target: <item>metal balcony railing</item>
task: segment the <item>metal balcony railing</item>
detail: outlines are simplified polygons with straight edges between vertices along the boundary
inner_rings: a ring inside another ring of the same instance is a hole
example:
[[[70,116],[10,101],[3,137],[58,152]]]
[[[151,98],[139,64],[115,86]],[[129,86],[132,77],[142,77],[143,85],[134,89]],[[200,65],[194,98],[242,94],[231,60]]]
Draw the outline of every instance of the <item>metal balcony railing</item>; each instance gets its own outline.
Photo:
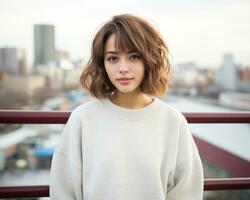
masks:
[[[0,110],[0,123],[32,124],[65,124],[70,116],[71,112],[55,111],[38,111],[4,110]],[[222,113],[216,112],[214,113],[183,113],[189,123],[250,123],[250,112],[230,112]],[[0,198],[17,198],[40,197],[49,197],[49,185],[27,185],[25,186],[0,186]],[[229,190],[250,189],[250,177],[243,177],[238,178],[229,178],[207,179],[204,180],[204,191],[215,190]]]

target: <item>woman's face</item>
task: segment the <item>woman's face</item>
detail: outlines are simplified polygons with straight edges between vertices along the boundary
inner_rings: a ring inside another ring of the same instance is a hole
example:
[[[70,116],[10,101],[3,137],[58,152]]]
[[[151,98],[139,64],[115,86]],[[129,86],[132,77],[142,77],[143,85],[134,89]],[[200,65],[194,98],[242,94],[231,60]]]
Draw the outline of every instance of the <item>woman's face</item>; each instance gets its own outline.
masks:
[[[141,92],[139,87],[143,79],[145,70],[143,61],[142,60],[139,53],[134,51],[131,49],[127,52],[117,52],[116,48],[115,47],[115,34],[113,34],[109,36],[105,45],[104,58],[104,63],[105,69],[110,80],[115,87],[116,87],[117,91],[122,93]],[[122,78],[128,78],[131,80],[124,81],[118,80]]]

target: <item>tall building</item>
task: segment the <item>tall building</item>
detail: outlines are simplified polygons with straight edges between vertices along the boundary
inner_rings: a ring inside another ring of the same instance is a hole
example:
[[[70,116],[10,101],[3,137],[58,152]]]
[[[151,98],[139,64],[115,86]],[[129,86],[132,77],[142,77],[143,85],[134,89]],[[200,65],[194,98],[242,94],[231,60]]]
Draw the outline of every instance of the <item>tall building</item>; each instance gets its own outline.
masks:
[[[12,75],[26,75],[27,73],[27,68],[26,53],[24,49],[16,48],[0,48],[0,71]]]
[[[34,26],[34,64],[35,66],[40,65],[44,65],[52,63],[56,62],[55,61],[55,29],[53,25],[39,24],[35,25]]]
[[[250,66],[246,66],[246,67],[240,69],[239,72],[239,76],[238,87],[239,91],[244,92],[246,92],[250,93]]]
[[[225,54],[223,58],[223,61],[216,75],[216,82],[218,86],[222,89],[226,90],[230,90],[235,91],[237,88],[237,68],[234,62],[233,55],[231,54]]]

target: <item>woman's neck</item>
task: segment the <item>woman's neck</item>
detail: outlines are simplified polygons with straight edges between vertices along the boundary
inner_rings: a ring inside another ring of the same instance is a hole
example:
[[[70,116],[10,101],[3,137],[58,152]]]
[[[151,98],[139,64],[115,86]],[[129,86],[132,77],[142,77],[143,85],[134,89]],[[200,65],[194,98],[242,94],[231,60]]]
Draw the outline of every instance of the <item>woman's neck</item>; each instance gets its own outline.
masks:
[[[121,107],[127,108],[130,109],[137,109],[142,108],[152,103],[153,102],[153,98],[150,97],[143,93],[122,93],[116,92],[116,93],[110,96],[110,100],[115,104]]]

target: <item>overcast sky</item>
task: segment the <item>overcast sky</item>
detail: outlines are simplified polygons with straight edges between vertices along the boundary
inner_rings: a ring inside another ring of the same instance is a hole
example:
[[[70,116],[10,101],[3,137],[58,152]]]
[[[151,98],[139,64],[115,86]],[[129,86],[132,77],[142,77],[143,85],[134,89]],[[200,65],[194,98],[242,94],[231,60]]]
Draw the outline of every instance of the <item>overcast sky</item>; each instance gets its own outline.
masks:
[[[250,65],[250,0],[171,0],[107,0],[43,0],[38,1],[32,0],[0,0],[0,47],[18,47],[27,49],[27,58],[30,65],[33,60],[33,25],[40,23],[47,23],[55,25],[56,35],[56,48],[63,50],[68,51],[73,59],[77,59],[81,58],[88,59],[90,52],[91,41],[94,35],[100,26],[114,15],[124,13],[131,13],[145,18],[153,23],[156,28],[160,31],[168,45],[170,50],[172,63],[175,64],[193,61],[202,67],[215,67],[221,64],[222,58],[224,53],[233,53],[236,63],[246,65]]]

